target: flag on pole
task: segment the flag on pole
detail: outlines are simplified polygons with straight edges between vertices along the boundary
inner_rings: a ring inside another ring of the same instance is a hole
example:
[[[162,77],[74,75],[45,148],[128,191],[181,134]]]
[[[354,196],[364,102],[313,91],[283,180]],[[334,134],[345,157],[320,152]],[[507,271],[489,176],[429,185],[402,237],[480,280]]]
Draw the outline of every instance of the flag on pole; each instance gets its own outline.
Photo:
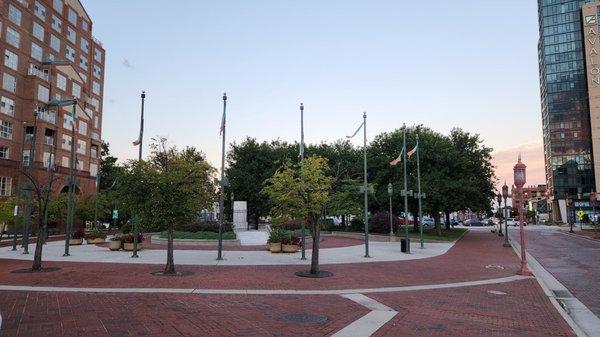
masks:
[[[136,146],[140,145],[141,141],[141,137],[140,136],[142,135],[138,136],[138,140],[137,138],[134,142],[133,140],[133,145]]]
[[[401,162],[403,153],[404,151],[404,147],[403,147],[398,157],[393,160],[389,163],[391,167],[392,166],[395,166],[399,163]]]
[[[418,148],[418,143],[413,149],[408,152],[407,151],[407,156],[410,157],[416,152]]]
[[[346,138],[352,138],[356,136],[357,134],[361,129],[364,126],[364,122],[362,123],[361,124],[351,136],[346,136]]]
[[[223,112],[222,121],[220,127],[220,132],[219,134],[221,135],[225,129],[226,123],[226,118],[225,111]]]

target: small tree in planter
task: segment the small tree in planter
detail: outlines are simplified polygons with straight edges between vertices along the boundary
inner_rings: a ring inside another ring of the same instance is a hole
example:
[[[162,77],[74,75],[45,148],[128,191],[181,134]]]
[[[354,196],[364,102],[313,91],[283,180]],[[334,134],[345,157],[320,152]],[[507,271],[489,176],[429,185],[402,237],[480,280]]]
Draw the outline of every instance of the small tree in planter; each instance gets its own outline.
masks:
[[[86,240],[88,244],[93,244],[104,243],[107,236],[105,232],[99,229],[95,229],[86,235]]]
[[[71,233],[71,237],[69,241],[69,244],[72,245],[80,245],[83,243],[83,239],[85,235],[85,233],[83,229],[81,228],[77,228]]]
[[[134,247],[133,248],[134,244],[135,234],[131,233],[127,233],[129,234],[124,234],[121,238],[121,239],[123,243],[123,247],[125,251],[133,251]],[[145,239],[145,237],[142,233],[138,233],[138,250],[141,250],[143,246],[142,245]]]
[[[109,239],[109,249],[113,251],[117,251],[121,249],[122,243],[122,236],[120,235],[115,235]]]
[[[330,272],[320,272],[319,267],[319,256],[320,222],[326,205],[329,201],[329,195],[334,179],[326,175],[329,169],[326,159],[316,156],[311,156],[302,161],[299,165],[286,164],[267,180],[263,192],[268,195],[274,205],[271,210],[272,215],[280,217],[290,215],[296,219],[304,219],[310,230],[313,242],[310,271],[295,273],[299,276],[316,277],[331,276]]]

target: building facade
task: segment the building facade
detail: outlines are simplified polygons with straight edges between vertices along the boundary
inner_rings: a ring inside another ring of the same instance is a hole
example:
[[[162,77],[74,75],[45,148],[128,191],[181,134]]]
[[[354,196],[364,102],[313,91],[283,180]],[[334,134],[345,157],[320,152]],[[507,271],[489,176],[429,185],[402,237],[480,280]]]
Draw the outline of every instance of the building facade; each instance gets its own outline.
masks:
[[[0,196],[14,195],[24,183],[24,176],[18,172],[32,164],[34,175],[43,180],[52,161],[57,167],[57,181],[54,185],[55,193],[66,191],[72,141],[76,147],[76,193],[88,197],[96,192],[96,178],[100,163],[101,139],[103,107],[104,67],[105,52],[101,43],[92,34],[93,23],[79,0],[0,0],[0,49],[5,59],[0,65]],[[72,114],[73,104],[59,105],[60,101],[77,99],[75,121]],[[30,158],[30,151],[34,137],[34,125],[36,125],[34,158]],[[71,135],[74,126],[75,138]]]
[[[600,153],[594,155],[594,149],[600,152],[600,143],[595,147],[595,136],[600,140],[600,129],[596,126],[595,111],[591,107],[590,97],[588,93],[592,77],[590,71],[593,66],[586,54],[588,27],[585,23],[583,12],[600,5],[599,0],[538,0],[540,38],[538,44],[541,105],[546,177],[548,189],[548,198],[552,220],[566,222],[569,202],[579,199],[588,198],[593,191],[597,191],[600,180]]]

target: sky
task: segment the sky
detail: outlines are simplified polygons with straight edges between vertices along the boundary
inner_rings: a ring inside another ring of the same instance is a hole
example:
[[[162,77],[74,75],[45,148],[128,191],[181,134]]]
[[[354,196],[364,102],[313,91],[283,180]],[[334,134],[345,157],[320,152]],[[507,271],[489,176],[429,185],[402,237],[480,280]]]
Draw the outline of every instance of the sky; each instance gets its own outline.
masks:
[[[219,134],[223,91],[228,95],[227,142],[240,142],[247,137],[268,140],[277,138],[293,142],[299,139],[299,102],[305,104],[305,138],[307,142],[334,141],[352,133],[361,122],[363,110],[368,114],[368,140],[381,133],[406,125],[422,124],[445,134],[456,126],[480,135],[486,146],[492,147],[499,180],[512,182],[512,168],[520,151],[528,168],[528,184],[544,183],[541,122],[537,54],[538,27],[536,2],[519,0],[487,1],[476,0],[378,1],[332,0],[328,1],[254,0],[173,0],[168,2],[153,0],[82,0],[93,21],[93,31],[106,50],[103,139],[109,143],[112,154],[123,160],[137,158],[137,149],[132,144],[139,131],[140,91],[146,90],[144,153],[151,137],[164,136],[177,147],[194,146],[203,151],[216,168],[220,166],[221,142]],[[357,146],[362,144],[362,139],[353,139]]]

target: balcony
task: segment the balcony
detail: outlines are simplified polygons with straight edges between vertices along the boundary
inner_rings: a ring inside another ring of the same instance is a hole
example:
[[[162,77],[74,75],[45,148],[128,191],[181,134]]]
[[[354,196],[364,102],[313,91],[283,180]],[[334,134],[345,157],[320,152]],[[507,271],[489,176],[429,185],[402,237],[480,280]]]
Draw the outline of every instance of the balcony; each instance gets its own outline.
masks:
[[[33,76],[35,76],[47,82],[49,82],[49,76],[48,72],[45,71],[40,69],[40,68],[33,64],[30,64],[29,70],[28,71],[28,75]]]

